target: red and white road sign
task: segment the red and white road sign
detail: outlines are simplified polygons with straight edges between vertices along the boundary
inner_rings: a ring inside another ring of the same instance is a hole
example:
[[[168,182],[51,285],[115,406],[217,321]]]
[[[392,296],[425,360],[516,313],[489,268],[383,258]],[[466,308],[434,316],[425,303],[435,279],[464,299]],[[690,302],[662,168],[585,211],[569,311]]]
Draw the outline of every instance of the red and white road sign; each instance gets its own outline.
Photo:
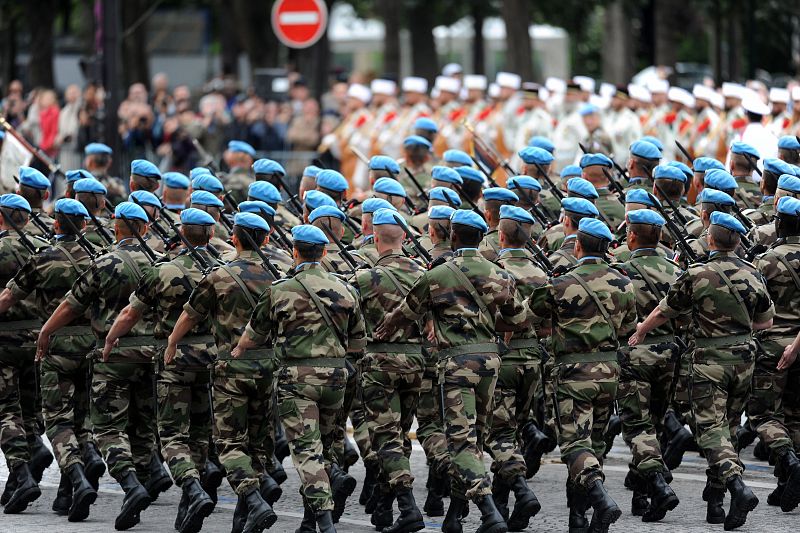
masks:
[[[271,21],[273,30],[280,41],[285,45],[291,48],[306,48],[316,43],[325,31],[328,20],[328,14],[327,7],[323,0],[277,0],[273,5]]]

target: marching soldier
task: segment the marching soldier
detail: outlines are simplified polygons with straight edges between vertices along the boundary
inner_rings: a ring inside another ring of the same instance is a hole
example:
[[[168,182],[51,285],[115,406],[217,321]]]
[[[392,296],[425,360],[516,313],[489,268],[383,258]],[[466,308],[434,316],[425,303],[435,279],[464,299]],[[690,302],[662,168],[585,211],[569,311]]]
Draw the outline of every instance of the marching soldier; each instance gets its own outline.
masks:
[[[511,190],[500,187],[484,188],[483,195],[485,203],[485,215],[487,224],[489,229],[479,247],[480,253],[490,261],[494,261],[497,257],[500,251],[499,235],[498,228],[500,221],[500,211],[503,206],[511,206],[519,201],[519,197]]]
[[[31,205],[30,218],[24,229],[27,233],[44,238],[46,240],[52,236],[53,224],[53,219],[43,211],[43,203],[50,198],[49,189],[51,185],[47,177],[37,170],[31,167],[19,167],[18,176],[19,181],[16,193],[24,198]]]
[[[88,178],[94,178],[94,176],[86,170],[82,169],[77,169],[75,170],[67,170],[65,173],[65,183],[64,198],[74,199],[74,193],[73,189],[74,183],[81,179]]]
[[[619,200],[616,193],[610,187],[609,177],[613,167],[612,159],[601,153],[588,153],[581,156],[580,163],[582,171],[582,177],[590,182],[595,188],[599,196],[595,203],[599,212],[603,215],[612,228],[618,227],[624,220],[624,205]]]
[[[102,215],[105,209],[105,205],[107,190],[99,181],[94,178],[85,178],[77,181],[73,186],[74,198],[82,204],[87,209],[87,219],[91,214],[94,218],[90,220],[91,226],[86,228],[85,235],[86,239],[93,245],[100,249],[104,248],[112,244],[113,227],[111,219]],[[93,223],[96,219],[98,224]]]
[[[129,180],[129,187],[130,191],[144,190],[153,193],[157,191],[160,185],[161,177],[161,173],[156,165],[146,160],[138,159],[131,162],[131,172]]]
[[[628,187],[632,189],[641,188],[647,190],[651,190],[653,179],[653,171],[658,164],[661,157],[661,150],[655,145],[647,141],[640,139],[630,145],[629,150],[630,155],[626,166],[630,178],[628,182]]]
[[[276,214],[275,210],[266,203],[261,201],[248,201],[240,202],[238,206],[240,212],[254,213],[264,218],[270,228],[270,239],[262,246],[262,250],[271,263],[285,275],[292,269],[292,257],[286,250],[286,246],[291,247],[291,241],[277,245],[273,243],[282,241],[281,235],[277,233],[274,222]]]
[[[778,202],[780,198],[788,196],[796,198],[800,198],[800,178],[790,174],[785,174],[779,177],[776,192],[774,198],[774,203]],[[777,239],[777,232],[774,224],[769,223],[754,227],[748,235],[748,239],[752,242],[758,243],[764,246],[771,246]]]
[[[797,136],[789,135],[784,135],[778,139],[778,158],[790,164],[797,165],[800,163],[800,140],[798,140]]]
[[[757,170],[757,162],[761,157],[758,151],[752,146],[742,142],[735,142],[731,145],[730,152],[730,159],[729,170],[736,180],[739,186],[735,197],[741,209],[751,209],[759,206],[759,187],[753,180],[752,174]]]
[[[266,202],[275,212],[275,223],[286,231],[290,231],[293,226],[301,224],[300,217],[303,213],[295,213],[288,208],[277,187],[270,182],[266,181],[258,181],[250,185],[247,194],[247,200],[254,200]],[[308,191],[303,198],[305,199],[311,191]]]
[[[598,216],[599,212],[594,204],[590,201],[584,198],[573,198],[565,198],[562,202],[562,207],[564,212],[563,223],[563,230],[565,235],[560,247],[553,251],[549,258],[555,269],[561,267],[566,268],[576,265],[578,260],[575,253],[580,221],[585,218],[594,218]]]
[[[232,199],[237,203],[244,200],[248,188],[255,180],[251,172],[251,166],[253,172],[257,174],[262,173],[264,162],[271,162],[271,160],[266,160],[260,159],[254,163],[256,152],[254,148],[246,142],[238,140],[232,140],[228,142],[227,148],[223,155],[223,159],[229,169],[222,179],[228,191],[231,191]]]
[[[448,257],[452,252],[450,245],[450,217],[454,211],[453,207],[438,205],[434,205],[427,212],[428,219],[427,228],[427,233],[419,239],[420,244],[432,257],[434,261],[440,257]]]
[[[112,163],[113,149],[104,143],[93,142],[86,145],[84,149],[84,167],[91,175],[86,177],[94,177],[100,181],[106,188],[109,192],[109,200],[113,206],[125,200],[126,196],[125,184],[119,177],[111,176],[108,174]]]
[[[755,225],[771,224],[775,213],[775,196],[777,189],[777,184],[780,177],[785,174],[791,176],[795,175],[795,170],[793,166],[777,158],[763,160],[763,169],[761,179],[759,183],[759,189],[762,195],[760,203],[753,209],[744,210],[743,214],[749,218]]]

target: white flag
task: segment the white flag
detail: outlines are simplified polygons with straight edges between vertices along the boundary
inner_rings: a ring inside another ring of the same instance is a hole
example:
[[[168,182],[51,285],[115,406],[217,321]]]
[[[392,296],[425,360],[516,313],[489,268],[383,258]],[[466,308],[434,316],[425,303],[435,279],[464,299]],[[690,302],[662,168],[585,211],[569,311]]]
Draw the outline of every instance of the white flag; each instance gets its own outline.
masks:
[[[32,160],[33,154],[18,140],[11,134],[7,132],[4,138],[2,149],[0,152],[0,192],[5,193],[15,192],[16,188],[16,184],[13,177],[18,174],[19,166],[28,166]]]

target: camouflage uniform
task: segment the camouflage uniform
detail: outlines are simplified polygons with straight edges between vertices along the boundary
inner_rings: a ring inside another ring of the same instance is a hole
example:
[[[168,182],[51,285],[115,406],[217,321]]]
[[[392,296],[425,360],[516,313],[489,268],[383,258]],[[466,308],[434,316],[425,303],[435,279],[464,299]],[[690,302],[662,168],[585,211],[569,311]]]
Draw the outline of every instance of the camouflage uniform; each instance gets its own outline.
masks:
[[[220,176],[222,182],[225,186],[226,190],[230,192],[230,197],[235,204],[241,203],[247,199],[248,190],[250,185],[256,180],[251,174],[249,168],[245,167],[237,167],[231,169],[228,173]]]
[[[751,176],[747,175],[748,176],[734,176],[739,186],[738,187],[732,196],[733,196],[741,210],[755,208],[761,204],[762,194],[759,188],[759,185],[753,182]]]
[[[575,244],[577,239],[577,235],[571,235],[564,238],[559,248],[554,251],[549,255],[549,259],[553,265],[554,268],[562,267],[563,268],[569,268],[577,264],[577,260],[575,257]]]
[[[219,458],[226,470],[229,483],[237,495],[241,496],[260,486],[260,478],[274,469],[273,457],[274,447],[273,372],[275,364],[271,350],[252,350],[241,359],[232,359],[230,353],[242,334],[259,296],[275,278],[264,268],[258,255],[253,251],[243,251],[231,263],[215,269],[201,280],[183,309],[194,320],[210,323],[218,354],[213,375],[213,394],[214,432]]]
[[[109,243],[103,238],[93,221],[89,220],[84,233],[85,238],[93,245],[102,249],[109,247]],[[96,218],[100,224],[106,231],[109,236],[114,240],[114,220],[106,217],[96,216]]]
[[[323,270],[317,262],[299,264],[293,278],[278,281],[263,292],[245,333],[257,343],[272,339],[281,368],[278,375],[279,415],[285,430],[302,485],[301,493],[314,512],[334,510],[328,470],[334,461],[332,444],[337,413],[342,406],[347,375],[345,364],[346,355],[363,348],[365,336],[364,322],[353,289],[341,280]]]
[[[96,179],[104,185],[108,191],[106,196],[111,204],[115,206],[121,202],[126,201],[128,196],[127,187],[121,178],[107,175],[105,174],[95,174]]]
[[[45,239],[49,239],[53,232],[54,219],[40,208],[32,208],[31,218],[23,229],[24,233]],[[45,235],[37,223],[34,222],[33,217],[34,213],[44,226],[48,228],[49,235]]]
[[[759,205],[752,209],[747,209],[743,211],[743,214],[751,220],[756,225],[771,224],[775,213],[774,196],[763,196]]]
[[[600,197],[594,202],[598,210],[605,218],[611,226],[612,231],[615,231],[618,226],[625,220],[625,205],[619,201],[617,194],[607,187],[597,187],[597,191]]]
[[[566,236],[563,223],[558,223],[544,231],[540,236],[538,240],[539,245],[546,251],[551,252],[560,248]],[[556,208],[560,210],[560,207]]]
[[[496,261],[500,251],[499,234],[497,228],[489,231],[485,236],[478,249],[485,258],[491,261]]]

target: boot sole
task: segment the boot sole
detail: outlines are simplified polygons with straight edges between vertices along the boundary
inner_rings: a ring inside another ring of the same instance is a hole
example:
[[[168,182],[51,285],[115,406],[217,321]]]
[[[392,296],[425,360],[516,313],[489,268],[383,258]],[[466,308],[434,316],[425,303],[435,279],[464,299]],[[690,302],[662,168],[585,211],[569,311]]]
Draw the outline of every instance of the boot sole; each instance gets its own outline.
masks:
[[[130,529],[140,522],[140,513],[148,508],[151,502],[149,497],[145,495],[132,502],[129,508],[120,513],[115,521],[115,529],[121,531]],[[125,513],[123,517],[123,512]]]
[[[524,531],[528,527],[530,519],[536,516],[541,509],[541,503],[534,499],[523,503],[519,510],[520,505],[515,505],[512,511],[510,518],[506,520],[509,532]]]
[[[78,495],[73,494],[73,503],[69,510],[68,519],[69,522],[79,522],[84,520],[90,515],[90,506],[96,501],[98,494],[93,490],[91,491],[86,491],[82,494]]]
[[[215,506],[210,499],[201,503],[198,505],[190,506],[179,529],[179,533],[198,533],[202,528],[204,520],[207,517],[213,512]]]
[[[277,520],[277,516],[273,511],[268,511],[258,517],[255,524],[248,528],[246,523],[242,533],[261,533],[265,529],[270,528]]]
[[[29,504],[38,499],[41,495],[41,490],[37,485],[27,490],[18,498],[16,500],[12,497],[6,505],[4,509],[4,514],[18,514],[26,510]]]
[[[504,523],[499,523],[490,526],[485,529],[479,527],[476,531],[476,533],[506,533],[509,531],[508,526]]]
[[[744,525],[748,514],[756,508],[759,502],[757,498],[750,498],[737,507],[735,515],[728,514],[724,523],[724,530],[727,531],[735,529]]]

